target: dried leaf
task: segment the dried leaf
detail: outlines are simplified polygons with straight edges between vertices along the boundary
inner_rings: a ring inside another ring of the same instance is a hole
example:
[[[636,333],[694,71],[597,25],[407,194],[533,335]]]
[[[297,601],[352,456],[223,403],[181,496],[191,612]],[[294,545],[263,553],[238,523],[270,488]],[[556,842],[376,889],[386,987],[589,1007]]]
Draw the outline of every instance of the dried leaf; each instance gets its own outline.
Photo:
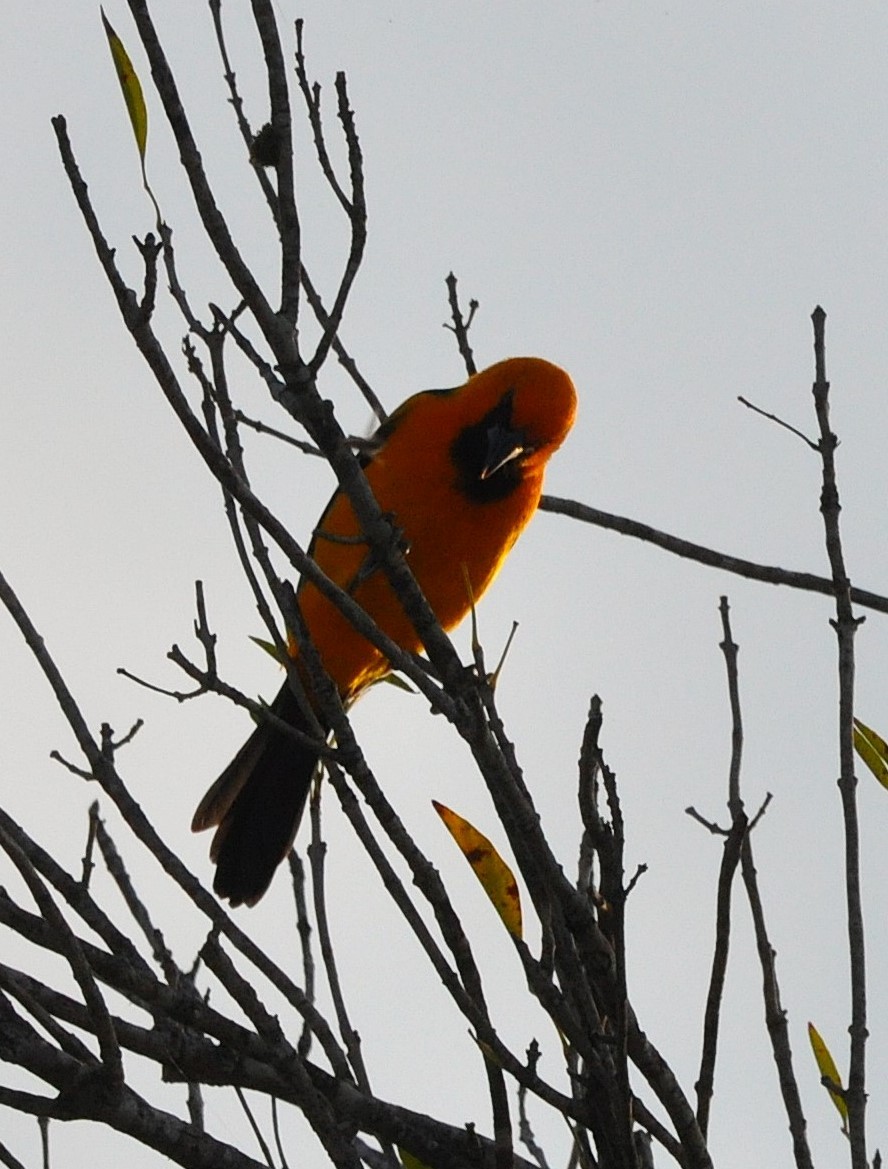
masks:
[[[504,924],[511,934],[518,938],[522,938],[522,916],[519,891],[512,871],[488,839],[469,822],[445,806],[433,800],[433,805],[468,861]]]

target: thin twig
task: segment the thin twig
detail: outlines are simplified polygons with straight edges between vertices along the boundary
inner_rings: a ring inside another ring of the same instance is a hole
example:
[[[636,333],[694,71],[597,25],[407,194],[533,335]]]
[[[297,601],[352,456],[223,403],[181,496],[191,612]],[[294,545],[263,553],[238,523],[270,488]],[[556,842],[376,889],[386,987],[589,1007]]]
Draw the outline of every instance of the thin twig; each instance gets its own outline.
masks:
[[[17,1000],[61,1050],[75,1059],[86,1069],[94,1068],[96,1063],[95,1055],[77,1035],[60,1024],[51,1010],[34,991],[27,977],[7,967],[0,966],[0,987],[12,998]]]
[[[104,861],[109,873],[120,891],[131,914],[151,947],[153,956],[160,966],[168,982],[172,985],[178,984],[182,974],[175,962],[159,928],[153,924],[148,911],[131,880],[110,834],[98,815],[98,803],[93,803],[90,810],[90,820],[95,824],[97,840]]]
[[[279,1064],[290,1076],[293,1088],[298,1094],[300,1108],[336,1165],[360,1169],[360,1162],[350,1146],[345,1134],[338,1127],[330,1104],[312,1081],[305,1063],[286,1039],[276,1016],[271,1014],[260,999],[252,984],[236,970],[234,963],[222,948],[215,936],[211,935],[204,944],[202,952],[205,962],[249,1019],[259,1034],[274,1044],[279,1052]],[[340,1070],[343,1089],[354,1082],[349,1069]]]
[[[288,1169],[288,1162],[283,1145],[282,1136],[280,1130],[279,1119],[278,1098],[274,1095],[271,1099],[271,1107],[272,1125],[276,1148],[280,1162],[281,1169]]]
[[[255,599],[258,611],[281,662],[286,660],[288,651],[284,634],[279,628],[256,571],[255,564],[263,572],[271,592],[274,573],[260,528],[248,513],[240,509],[232,495],[220,483],[227,520],[239,562]],[[227,328],[217,317],[217,328],[208,342],[211,363],[212,381],[204,398],[203,409],[207,431],[220,450],[223,446],[218,429],[218,417],[221,417],[224,433],[224,451],[235,472],[245,483],[249,482],[238,425],[230,395],[224,353]],[[248,553],[244,537],[244,528],[251,543],[252,557]]]
[[[91,875],[95,865],[93,858],[98,817],[98,802],[94,801],[90,806],[88,818],[88,832],[86,845],[82,861],[81,884],[86,892],[88,892]]]
[[[321,112],[321,88],[319,83],[309,83],[303,46],[304,19],[300,18],[295,21],[296,47],[295,54],[296,76],[305,104],[314,139],[317,156],[323,174],[331,190],[348,216],[351,212],[351,204],[338,180],[332,165],[327,148]]]
[[[629,1054],[634,1064],[644,1076],[670,1117],[681,1145],[684,1169],[713,1169],[713,1164],[694,1112],[670,1066],[632,1018],[630,1022],[629,1039]]]
[[[548,1163],[544,1151],[537,1142],[527,1115],[526,1105],[527,1089],[521,1084],[518,1089],[519,1135],[520,1139],[540,1169],[549,1169]],[[537,1041],[533,1039],[526,1053],[528,1067],[535,1072],[541,1053]]]
[[[758,956],[762,974],[762,987],[766,1024],[792,1141],[796,1169],[815,1169],[807,1139],[807,1124],[795,1075],[789,1039],[789,1029],[786,1011],[782,1007],[776,969],[776,956],[768,935],[753,856],[751,833],[746,834],[741,851],[741,872],[753,921]]]
[[[835,597],[837,586],[834,581],[814,574],[793,571],[748,561],[677,537],[631,519],[614,515],[575,501],[544,495],[539,502],[539,510],[562,515],[653,544],[675,555],[747,578]],[[851,600],[864,607],[888,613],[888,597],[852,586],[850,590]]]
[[[249,417],[240,410],[233,410],[232,415],[235,421],[259,433],[276,438],[294,447],[304,454],[322,458],[321,452],[311,443],[295,437],[268,425],[260,420]]]
[[[819,451],[818,444],[809,438],[802,432],[790,424],[773,414],[766,411],[755,405],[742,396],[738,396],[738,401],[749,409],[782,427],[786,429],[798,437],[816,452]]]
[[[355,360],[346,349],[337,331],[332,340],[332,348],[340,364],[349,376],[367,403],[379,424],[384,423],[389,415],[368,381],[360,371]],[[302,268],[302,285],[306,298],[322,329],[326,331],[329,325],[329,315],[310,277],[304,262]]]
[[[281,361],[291,362],[295,359],[295,339],[291,333],[288,340],[285,324],[273,310],[250,269],[238,251],[226,221],[216,202],[172,72],[154,26],[146,0],[129,0],[129,6],[150,64],[155,87],[163,105],[167,120],[176,140],[182,165],[190,184],[195,204],[207,235],[225,269],[241,296],[248,304],[261,330]]]
[[[234,1089],[239,1102],[257,1142],[268,1169],[275,1169],[274,1163],[270,1149],[253,1114],[243,1090],[236,1084]]]
[[[119,956],[134,971],[146,977],[153,976],[149,965],[128,936],[118,929],[97,905],[82,882],[62,868],[48,852],[42,848],[0,807],[0,829],[13,839],[18,847],[27,857],[41,875],[45,878],[95,935],[102,940],[109,951]]]
[[[8,1169],[25,1169],[25,1166],[15,1157],[4,1143],[0,1140],[0,1162]]]
[[[0,830],[0,844],[18,869],[45,920],[60,938],[62,952],[67,960],[92,1018],[101,1053],[101,1070],[109,1090],[113,1095],[123,1089],[124,1075],[121,1052],[110,1014],[76,935],[68,924],[31,861],[8,834]]]
[[[737,647],[732,637],[727,597],[720,598],[720,612],[724,637],[720,645],[725,658],[732,723],[732,746],[728,785],[728,805],[731,816],[731,826],[725,840],[717,887],[716,932],[709,986],[705,1008],[700,1068],[696,1085],[698,1122],[703,1136],[707,1137],[715,1074],[720,1018],[730,945],[732,888],[743,842],[749,828],[740,793],[740,769],[743,739],[737,660]]]
[[[711,834],[726,837],[729,835],[729,830],[710,820],[705,817],[692,806],[685,808],[685,813],[708,830]]]
[[[480,303],[474,299],[470,300],[468,316],[464,316],[459,301],[457,287],[457,279],[454,273],[450,271],[445,281],[447,288],[452,323],[446,323],[444,327],[453,332],[456,338],[459,351],[469,376],[474,375],[477,371],[472,350],[467,337],[475,315]]]
[[[360,1037],[350,1021],[341,984],[330,931],[326,905],[326,845],[321,832],[321,801],[317,787],[312,794],[310,803],[311,839],[308,849],[308,856],[311,868],[314,907],[321,954],[336,1015],[339,1031],[358,1085],[365,1092],[370,1093],[370,1083],[362,1053]]]
[[[39,1116],[38,1122],[41,1138],[42,1161],[43,1169],[50,1169],[49,1123],[49,1117]]]
[[[305,889],[305,870],[302,860],[292,848],[288,855],[288,859],[296,913],[296,925],[302,957],[303,977],[304,990],[309,1001],[315,1002],[315,967],[311,944],[311,927],[308,917]],[[312,1035],[309,1027],[303,1023],[303,1030],[297,1045],[297,1053],[306,1059],[311,1049]]]
[[[354,113],[349,104],[346,75],[340,71],[335,81],[338,103],[338,113],[346,141],[349,163],[351,190],[348,206],[350,241],[349,251],[336,295],[321,337],[308,364],[309,370],[316,375],[324,362],[341,325],[348,297],[362,262],[367,236],[367,215],[362,154],[355,125]]]
[[[298,317],[301,261],[301,231],[295,193],[291,115],[287,72],[277,22],[271,0],[252,0],[253,16],[261,41],[267,79],[272,131],[275,139],[275,167],[277,183],[277,224],[280,242],[280,316],[294,331]]]

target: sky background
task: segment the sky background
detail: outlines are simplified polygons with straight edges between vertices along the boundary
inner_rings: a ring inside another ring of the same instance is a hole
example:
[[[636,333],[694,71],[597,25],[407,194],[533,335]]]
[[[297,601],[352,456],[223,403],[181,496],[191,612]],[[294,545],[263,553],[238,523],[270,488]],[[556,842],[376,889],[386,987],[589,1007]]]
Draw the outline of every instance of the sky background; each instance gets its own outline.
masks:
[[[546,489],[759,562],[825,574],[817,456],[795,437],[739,405],[741,394],[813,436],[811,309],[824,305],[847,564],[855,584],[887,592],[885,432],[888,427],[888,243],[886,150],[888,10],[873,4],[549,3],[304,3],[296,10],[279,0],[282,27],[303,16],[309,69],[331,97],[335,70],[346,69],[366,166],[370,242],[341,337],[389,408],[417,389],[459,383],[464,374],[447,320],[445,274],[455,271],[463,297],[481,301],[471,336],[479,366],[520,353],[543,355],[571,371],[581,398],[576,428],[551,466]],[[104,229],[131,281],[140,271],[131,240],[154,226],[96,5],[50,2],[7,10],[0,50],[3,159],[0,265],[0,560],[93,725],[146,726],[119,761],[123,774],[171,846],[209,882],[208,839],[188,832],[193,806],[250,729],[247,717],[213,696],[180,706],[117,677],[120,665],[163,686],[185,686],[165,654],[174,641],[192,654],[193,581],[203,580],[224,676],[249,693],[272,694],[279,678],[248,637],[262,630],[227,536],[220,498],[127,336],[62,174],[49,118],[62,111]],[[498,695],[553,847],[570,873],[577,857],[576,761],[590,694],[604,699],[606,756],[618,775],[628,828],[627,867],[649,866],[629,902],[629,990],[642,1024],[692,1092],[697,1067],[721,846],[683,813],[688,804],[723,821],[731,738],[717,599],[729,594],[745,726],[742,790],[750,810],[774,793],[754,847],[816,1164],[843,1164],[847,1148],[807,1046],[805,1022],[815,1021],[845,1074],[848,1001],[837,766],[835,642],[828,599],[745,581],[547,513],[529,528],[479,613],[483,640],[495,659],[514,618],[521,623]],[[328,798],[329,898],[350,1008],[379,1094],[489,1131],[478,1055]],[[528,1009],[512,949],[428,802],[435,796],[504,843],[468,755],[416,698],[382,687],[356,709],[355,724],[377,777],[441,872],[471,932],[504,1037],[520,1051],[546,1024]],[[11,621],[0,616],[1,802],[72,870],[80,864],[92,791],[47,758],[53,747],[74,758],[73,739]],[[738,894],[710,1136],[720,1169],[791,1165],[791,1149],[766,1041],[748,910]],[[164,0],[152,6],[219,200],[246,255],[269,290],[276,286],[275,239],[230,113],[205,5]],[[859,786],[870,976],[869,1152],[888,1141],[888,1004],[885,993],[888,795],[865,773]],[[147,86],[150,181],[177,236],[180,271],[196,304],[235,304],[199,232],[126,5],[105,7]],[[331,476],[270,439],[247,444],[255,485],[303,541],[331,489]],[[331,294],[346,251],[345,224],[317,175],[310,140],[300,125],[296,148],[306,259],[315,282]],[[107,808],[108,822],[179,960],[187,966],[203,935],[152,860],[142,855]],[[858,634],[857,714],[886,733],[888,622],[872,613]],[[80,1124],[53,1127],[54,1164],[156,1163],[124,1139]],[[256,37],[242,6],[227,2],[230,50],[254,126],[267,119]],[[285,964],[296,962],[286,882],[279,879],[260,907],[238,919]],[[365,432],[370,415],[334,362],[321,380],[348,430]],[[38,1164],[37,1125],[4,1114],[1,1137],[27,1165]],[[230,1093],[209,1096],[206,1123],[223,1140],[244,1128]],[[537,1111],[537,1133],[555,1166],[565,1163],[565,1133]],[[310,1132],[291,1123],[290,1163],[323,1164]],[[283,424],[261,387],[246,379],[238,389],[249,412]],[[175,352],[182,328],[165,308],[162,324]],[[557,1049],[541,1070],[557,1078]]]

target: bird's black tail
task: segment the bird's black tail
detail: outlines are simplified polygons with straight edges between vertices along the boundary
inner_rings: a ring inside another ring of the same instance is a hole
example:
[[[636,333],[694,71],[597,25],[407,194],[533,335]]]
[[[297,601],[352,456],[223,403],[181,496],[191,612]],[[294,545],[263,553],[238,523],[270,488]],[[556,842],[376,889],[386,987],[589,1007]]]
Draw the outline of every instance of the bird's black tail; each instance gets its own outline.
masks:
[[[192,830],[197,831],[217,826],[210,854],[217,867],[213,888],[219,897],[230,901],[232,907],[242,904],[254,905],[266,891],[277,867],[288,853],[300,821],[318,760],[318,752],[264,721],[254,732],[206,794],[193,817]],[[270,708],[273,713],[299,730],[311,732],[290,687],[286,682]]]

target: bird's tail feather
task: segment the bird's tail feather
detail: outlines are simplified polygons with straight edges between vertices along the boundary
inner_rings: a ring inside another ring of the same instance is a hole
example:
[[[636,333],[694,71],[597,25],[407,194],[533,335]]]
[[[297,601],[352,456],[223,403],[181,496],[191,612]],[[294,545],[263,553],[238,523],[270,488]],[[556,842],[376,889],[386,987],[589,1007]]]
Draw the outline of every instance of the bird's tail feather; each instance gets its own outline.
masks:
[[[316,751],[265,721],[261,723],[202,799],[192,821],[192,830],[199,831],[215,825],[217,829],[211,847],[211,858],[217,866],[213,889],[219,897],[228,899],[233,907],[241,904],[254,905],[266,891],[276,868],[292,846],[319,758]],[[271,712],[298,729],[311,733],[289,686],[286,682],[271,706]]]

